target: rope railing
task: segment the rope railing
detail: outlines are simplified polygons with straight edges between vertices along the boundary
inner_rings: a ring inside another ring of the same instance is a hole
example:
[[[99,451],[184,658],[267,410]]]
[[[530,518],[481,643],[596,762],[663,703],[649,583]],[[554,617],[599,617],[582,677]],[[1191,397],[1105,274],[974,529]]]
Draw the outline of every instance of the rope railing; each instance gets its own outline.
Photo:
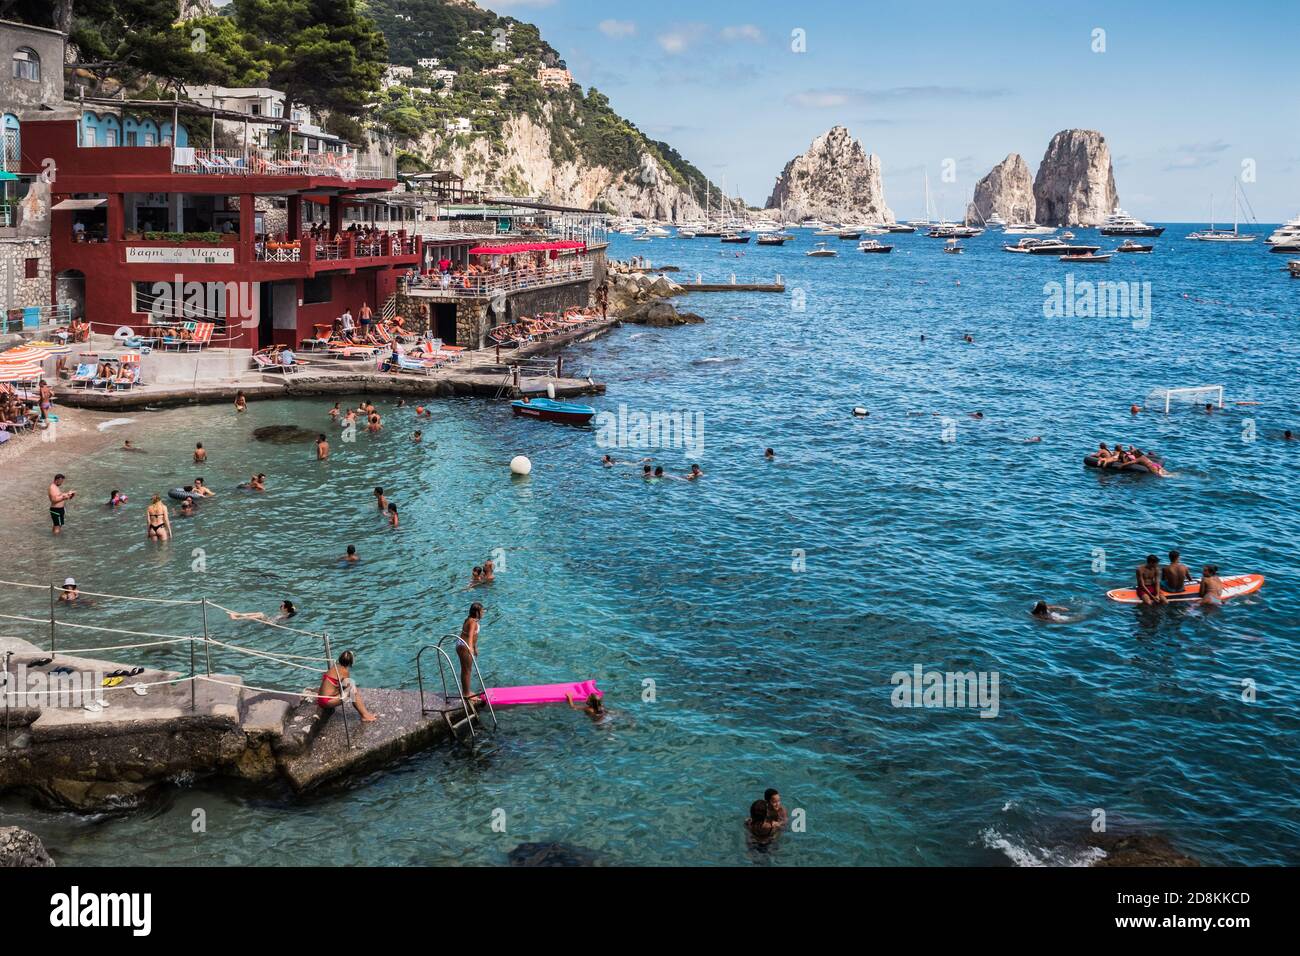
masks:
[[[196,682],[204,681],[261,693],[272,693],[307,699],[347,701],[347,687],[341,687],[337,694],[279,689],[213,678],[211,657],[213,648],[247,656],[284,667],[319,674],[323,666],[327,673],[334,663],[328,634],[293,627],[262,617],[239,617],[238,613],[207,599],[168,599],[100,592],[78,591],[79,595],[115,600],[202,608],[202,633],[185,635],[166,634],[66,621],[55,617],[59,587],[53,583],[44,585],[27,582],[0,580],[0,586],[48,592],[50,603],[49,617],[40,618],[17,614],[0,613],[0,619],[49,627],[50,656],[94,655],[112,651],[170,648],[184,643],[189,647],[189,675],[149,682],[136,682],[92,689],[104,691],[189,683],[191,687],[191,710],[197,710]],[[207,607],[223,611],[234,619],[249,621],[320,642],[321,652],[312,655],[272,652],[216,639],[208,632]],[[56,637],[59,627],[78,630],[143,638],[147,640],[90,647],[58,648]],[[7,707],[10,698],[52,693],[50,687],[40,691],[19,691],[5,686],[3,692]],[[200,673],[196,660],[196,644],[203,648],[206,673]],[[10,652],[4,656],[4,671],[7,680]],[[351,742],[345,715],[344,728],[350,748]]]

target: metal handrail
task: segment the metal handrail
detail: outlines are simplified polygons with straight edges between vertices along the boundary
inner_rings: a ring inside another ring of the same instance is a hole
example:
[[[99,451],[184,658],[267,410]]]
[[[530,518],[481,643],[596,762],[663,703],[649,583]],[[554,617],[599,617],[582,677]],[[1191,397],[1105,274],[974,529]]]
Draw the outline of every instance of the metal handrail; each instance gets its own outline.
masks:
[[[483,701],[487,706],[493,721],[493,730],[497,729],[498,724],[494,709],[486,693],[486,686],[477,662],[477,656],[470,649],[468,644],[457,634],[447,634],[440,639],[437,646],[441,649],[442,643],[449,639],[453,639],[458,645],[462,645],[468,650],[470,650],[471,662],[473,666],[474,672],[478,679],[481,692],[481,696]],[[448,659],[449,664],[451,660],[445,652],[442,656]],[[462,701],[469,700],[464,695],[462,690]],[[440,670],[442,665],[440,657]],[[470,689],[472,692],[472,685]],[[459,686],[458,678],[457,682]]]

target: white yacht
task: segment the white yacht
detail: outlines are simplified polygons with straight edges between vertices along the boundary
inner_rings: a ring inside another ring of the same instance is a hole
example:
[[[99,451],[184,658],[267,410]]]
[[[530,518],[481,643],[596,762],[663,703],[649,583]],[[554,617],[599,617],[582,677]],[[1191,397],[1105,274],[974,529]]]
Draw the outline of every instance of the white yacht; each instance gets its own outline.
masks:
[[[1287,252],[1300,250],[1300,215],[1283,224],[1264,241],[1274,248],[1270,251],[1279,252]]]
[[[1007,224],[1006,220],[998,214],[994,212],[986,221],[987,226],[991,228],[1004,228]]]
[[[670,235],[670,231],[657,224],[650,224],[645,231],[646,235],[653,237],[666,237]]]
[[[1127,214],[1124,210],[1117,207],[1099,228],[1099,232],[1103,235],[1112,236],[1145,236],[1156,237],[1162,235],[1164,227],[1153,227]]]

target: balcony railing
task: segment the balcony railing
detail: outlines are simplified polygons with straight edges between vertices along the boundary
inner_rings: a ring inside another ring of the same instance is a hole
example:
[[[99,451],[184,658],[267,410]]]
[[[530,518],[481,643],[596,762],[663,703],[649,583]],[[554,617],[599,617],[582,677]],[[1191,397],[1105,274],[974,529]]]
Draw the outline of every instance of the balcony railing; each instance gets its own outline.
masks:
[[[415,237],[393,235],[374,240],[360,240],[349,238],[338,241],[301,240],[295,241],[269,241],[257,243],[255,250],[255,259],[266,262],[337,261],[353,259],[419,255],[420,247]]]
[[[577,263],[567,264],[558,268],[536,271],[518,270],[503,274],[456,276],[450,277],[447,285],[443,286],[437,276],[409,286],[409,290],[419,295],[441,298],[488,298],[499,293],[509,293],[589,280],[594,277],[594,264],[588,259]]]
[[[358,166],[354,153],[312,152],[250,148],[246,151],[180,147],[173,150],[173,171],[178,173],[216,175],[264,175],[336,177],[349,180],[379,178],[383,175],[376,167]]]

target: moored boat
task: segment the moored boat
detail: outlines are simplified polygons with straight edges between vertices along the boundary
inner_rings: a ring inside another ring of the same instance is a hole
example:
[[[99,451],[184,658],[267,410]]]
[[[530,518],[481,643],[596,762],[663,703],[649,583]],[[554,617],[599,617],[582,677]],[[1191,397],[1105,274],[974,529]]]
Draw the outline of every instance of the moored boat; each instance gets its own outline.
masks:
[[[781,246],[794,237],[780,233],[774,234],[762,234],[757,236],[756,241],[757,245],[764,246]]]
[[[888,253],[892,251],[893,245],[885,245],[874,239],[862,240],[858,245],[858,251],[865,253]]]
[[[838,251],[828,248],[826,241],[816,243],[814,248],[804,254],[809,257],[834,257],[838,255]]]
[[[751,237],[747,234],[731,233],[721,235],[720,240],[722,243],[737,244],[746,244],[750,242]]]
[[[1063,262],[1092,263],[1103,263],[1109,261],[1112,255],[1111,253],[1098,254],[1094,252],[1092,253],[1072,254],[1060,255],[1059,260]]]
[[[1165,227],[1153,227],[1129,215],[1122,209],[1116,208],[1099,228],[1101,234],[1107,236],[1134,236],[1157,237],[1163,233]]]
[[[1150,244],[1141,244],[1129,239],[1120,244],[1115,251],[1121,253],[1151,253],[1154,247]]]
[[[510,403],[516,417],[524,417],[566,424],[587,424],[596,413],[595,408],[577,403],[559,401],[548,398],[526,398]]]

